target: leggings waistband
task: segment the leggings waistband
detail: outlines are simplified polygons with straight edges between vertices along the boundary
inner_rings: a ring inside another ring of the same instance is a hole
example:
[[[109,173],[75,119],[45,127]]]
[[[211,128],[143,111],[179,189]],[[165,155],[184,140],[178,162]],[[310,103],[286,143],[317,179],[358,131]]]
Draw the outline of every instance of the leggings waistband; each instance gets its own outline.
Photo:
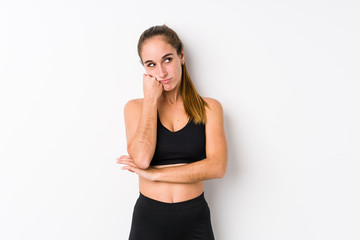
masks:
[[[144,195],[140,192],[138,200],[138,203],[152,208],[157,210],[158,211],[167,211],[165,212],[172,211],[179,211],[194,208],[207,203],[204,196],[204,191],[202,194],[195,198],[188,200],[180,202],[172,203],[162,202],[148,197]]]

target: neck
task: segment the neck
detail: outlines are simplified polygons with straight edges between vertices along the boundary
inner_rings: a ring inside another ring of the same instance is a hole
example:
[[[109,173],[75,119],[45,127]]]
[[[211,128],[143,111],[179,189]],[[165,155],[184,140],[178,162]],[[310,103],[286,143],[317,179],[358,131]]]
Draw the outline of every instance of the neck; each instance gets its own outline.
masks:
[[[163,92],[163,99],[162,99],[165,104],[168,104],[173,105],[180,101],[181,99],[181,95],[179,90],[177,88],[176,90],[167,92]]]

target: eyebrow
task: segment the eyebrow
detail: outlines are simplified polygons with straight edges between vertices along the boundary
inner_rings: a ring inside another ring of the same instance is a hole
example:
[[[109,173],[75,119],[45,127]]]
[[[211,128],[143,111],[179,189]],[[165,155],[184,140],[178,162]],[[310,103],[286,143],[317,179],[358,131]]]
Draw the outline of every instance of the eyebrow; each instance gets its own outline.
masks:
[[[170,53],[169,53],[165,55],[161,58],[163,59],[174,54]],[[146,64],[154,61],[150,60],[148,60],[143,63]]]

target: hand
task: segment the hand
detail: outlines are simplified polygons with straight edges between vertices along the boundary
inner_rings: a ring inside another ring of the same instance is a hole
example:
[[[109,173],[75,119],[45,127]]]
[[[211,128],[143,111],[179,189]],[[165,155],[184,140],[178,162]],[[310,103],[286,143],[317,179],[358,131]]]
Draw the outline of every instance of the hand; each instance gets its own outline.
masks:
[[[147,99],[152,100],[157,102],[158,100],[161,96],[163,89],[163,85],[154,77],[148,74],[144,74],[143,79],[143,86],[144,98]]]
[[[149,167],[148,169],[141,169],[137,167],[134,163],[132,159],[129,155],[122,155],[121,157],[117,158],[117,163],[125,165],[120,169],[124,170],[128,170],[130,172],[138,174],[139,176],[152,181],[155,181],[156,173],[156,169],[154,168]]]

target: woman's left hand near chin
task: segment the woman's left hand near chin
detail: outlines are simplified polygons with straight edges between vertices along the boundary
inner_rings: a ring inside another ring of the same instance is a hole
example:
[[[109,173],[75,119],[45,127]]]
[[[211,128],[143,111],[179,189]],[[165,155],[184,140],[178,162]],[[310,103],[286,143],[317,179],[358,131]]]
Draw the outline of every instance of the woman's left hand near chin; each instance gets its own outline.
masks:
[[[141,169],[137,167],[134,163],[132,159],[129,155],[122,155],[121,157],[117,158],[117,163],[125,165],[120,169],[124,170],[128,170],[130,172],[138,174],[139,176],[149,180],[154,181],[155,179],[156,169],[151,167],[150,167],[146,169]]]

